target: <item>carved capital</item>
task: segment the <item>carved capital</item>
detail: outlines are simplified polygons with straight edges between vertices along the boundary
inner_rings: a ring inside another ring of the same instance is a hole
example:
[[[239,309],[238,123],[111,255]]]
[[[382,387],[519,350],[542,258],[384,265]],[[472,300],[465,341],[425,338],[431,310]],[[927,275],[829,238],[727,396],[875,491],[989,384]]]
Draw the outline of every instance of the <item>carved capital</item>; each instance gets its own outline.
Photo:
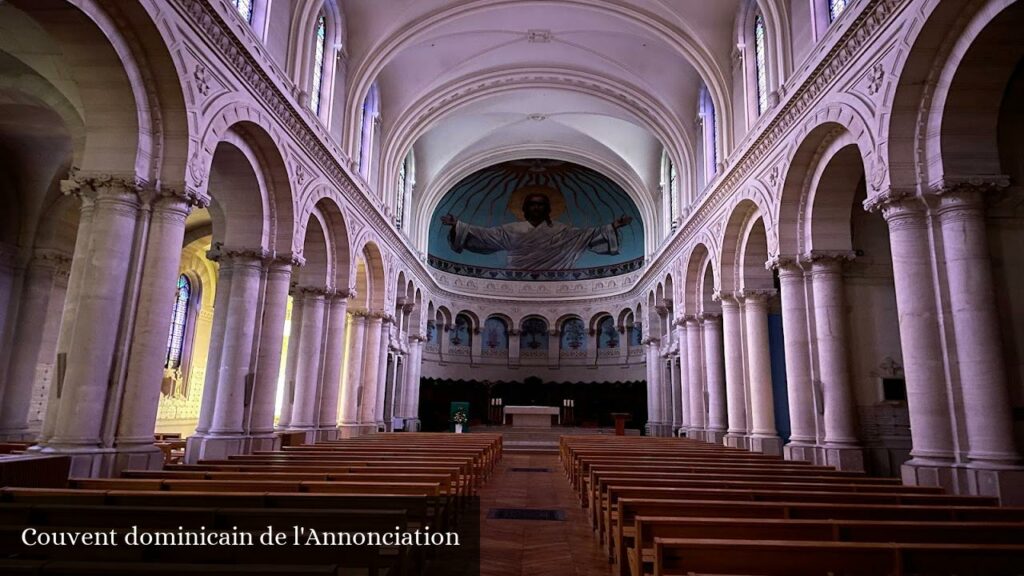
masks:
[[[351,308],[346,312],[350,316],[355,320],[365,321],[369,317],[370,313],[367,309],[361,308]]]
[[[648,337],[641,340],[641,345],[650,346],[656,346],[660,344],[660,338],[654,337]]]
[[[800,264],[807,270],[821,270],[836,271],[840,270],[845,263],[853,261],[856,257],[856,253],[851,251],[841,251],[813,250],[804,254],[799,257]]]
[[[746,289],[737,293],[737,297],[742,299],[746,303],[753,304],[766,303],[768,299],[776,295],[777,291],[773,289]]]
[[[734,305],[738,304],[737,293],[728,291],[720,291],[716,290],[712,296],[713,301],[720,302],[724,305]]]
[[[409,315],[415,309],[415,304],[410,302],[411,303],[406,303],[401,305],[401,310],[404,315]]]
[[[764,265],[767,270],[778,270],[780,275],[784,272],[799,272],[800,270],[796,257],[788,256],[771,255]]]
[[[717,324],[721,322],[722,318],[721,314],[705,312],[699,315],[699,319],[702,323],[713,324]]]
[[[424,335],[417,333],[408,335],[408,339],[410,343],[421,343],[426,341],[426,337]]]

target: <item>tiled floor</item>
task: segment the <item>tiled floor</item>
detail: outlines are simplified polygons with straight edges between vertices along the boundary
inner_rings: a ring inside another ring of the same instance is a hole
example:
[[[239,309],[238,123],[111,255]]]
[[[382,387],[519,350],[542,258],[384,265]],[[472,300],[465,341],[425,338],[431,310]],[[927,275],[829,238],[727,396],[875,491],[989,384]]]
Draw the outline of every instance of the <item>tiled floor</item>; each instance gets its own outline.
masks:
[[[611,576],[612,570],[598,544],[555,455],[505,454],[496,473],[481,491],[481,576]],[[558,509],[565,511],[565,521],[488,519],[487,515],[490,508]],[[511,468],[548,468],[549,472],[513,472]]]

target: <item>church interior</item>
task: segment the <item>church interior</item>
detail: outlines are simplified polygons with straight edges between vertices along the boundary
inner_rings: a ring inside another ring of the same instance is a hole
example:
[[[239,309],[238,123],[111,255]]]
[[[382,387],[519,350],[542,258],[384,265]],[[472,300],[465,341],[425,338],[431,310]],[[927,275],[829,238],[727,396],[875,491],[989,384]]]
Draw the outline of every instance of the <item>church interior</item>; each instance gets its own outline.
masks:
[[[1010,0],[0,0],[0,293],[0,574],[29,574],[694,575],[1024,575],[1024,301],[1024,121],[1024,1]],[[466,546],[402,541],[370,546],[209,544],[125,545],[128,537],[260,536],[271,524],[299,532],[464,535]]]

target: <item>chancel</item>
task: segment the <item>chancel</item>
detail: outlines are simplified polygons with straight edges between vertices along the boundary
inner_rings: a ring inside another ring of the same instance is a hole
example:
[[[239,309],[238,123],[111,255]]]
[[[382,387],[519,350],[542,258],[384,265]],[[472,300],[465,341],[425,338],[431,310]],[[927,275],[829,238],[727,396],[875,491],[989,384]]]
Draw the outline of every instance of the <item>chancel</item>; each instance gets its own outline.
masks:
[[[0,0],[0,539],[0,574],[455,574],[466,561],[483,574],[927,574],[1022,574],[1024,570],[1024,69],[1024,0],[544,0]],[[101,553],[78,545],[21,547],[17,533],[83,535],[143,533],[298,526],[323,534],[458,530],[471,545],[445,556],[413,543],[340,552],[327,545],[299,554],[267,547]]]

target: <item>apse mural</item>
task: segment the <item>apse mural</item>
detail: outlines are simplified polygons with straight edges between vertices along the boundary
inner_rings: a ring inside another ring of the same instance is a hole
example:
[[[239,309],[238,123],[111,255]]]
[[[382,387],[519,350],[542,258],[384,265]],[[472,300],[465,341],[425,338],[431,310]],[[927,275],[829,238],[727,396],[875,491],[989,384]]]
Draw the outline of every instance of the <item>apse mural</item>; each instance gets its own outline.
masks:
[[[548,331],[547,324],[542,318],[528,318],[523,321],[520,339],[520,348],[521,354],[525,354],[529,352],[539,352],[546,353],[548,348]]]
[[[554,160],[529,159],[501,163],[476,172],[456,184],[444,197],[436,209],[430,224],[429,261],[433,267],[455,274],[509,280],[570,280],[613,276],[639,269],[643,262],[644,232],[638,209],[623,189],[611,180],[595,171],[573,163]]]
[[[582,351],[586,349],[586,332],[583,321],[579,318],[570,318],[563,323],[560,345],[560,350],[578,350]]]
[[[598,346],[599,349],[613,349],[619,347],[619,333],[611,316],[606,316],[600,320],[597,326]]]
[[[508,351],[508,327],[506,322],[502,318],[491,316],[485,322],[482,337],[482,341],[483,349],[495,351]]]

